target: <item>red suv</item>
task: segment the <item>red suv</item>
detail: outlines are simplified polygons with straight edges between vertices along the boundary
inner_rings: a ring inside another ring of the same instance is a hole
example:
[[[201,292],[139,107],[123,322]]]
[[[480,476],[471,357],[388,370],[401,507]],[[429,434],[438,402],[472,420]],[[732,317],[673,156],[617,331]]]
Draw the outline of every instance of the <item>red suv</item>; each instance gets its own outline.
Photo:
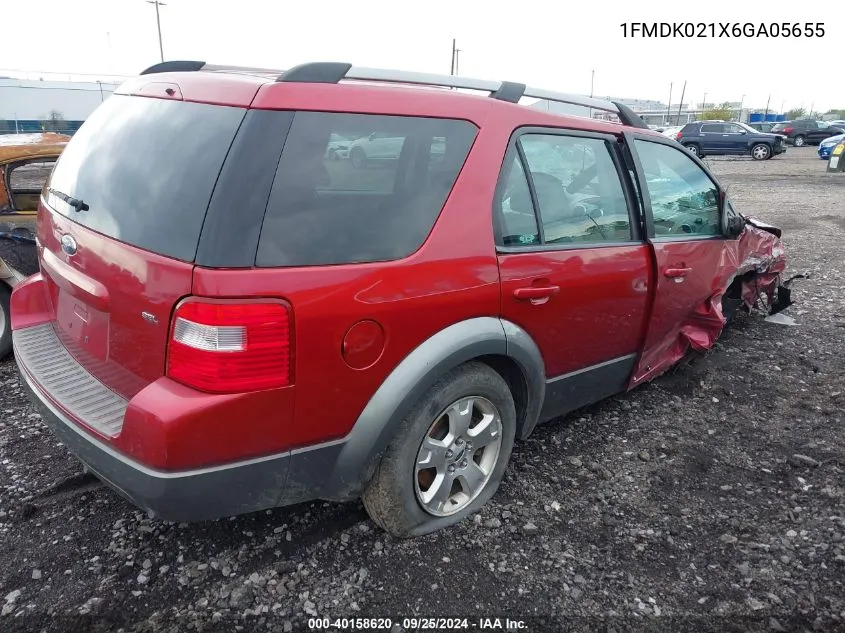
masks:
[[[775,298],[785,261],[777,230],[735,213],[721,186],[701,162],[620,104],[528,88],[524,85],[352,67],[337,63],[306,64],[283,73],[209,66],[199,62],[167,62],[127,82],[91,116],[67,146],[42,193],[37,228],[40,272],[15,288],[11,303],[14,349],[23,380],[52,432],[99,477],[139,506],[164,519],[186,521],[221,517],[314,499],[345,500],[362,496],[372,519],[395,536],[412,536],[453,524],[480,508],[496,491],[516,440],[526,438],[537,424],[647,381],[675,363],[690,348],[711,347],[731,310]],[[524,97],[614,112],[621,125],[518,105]]]

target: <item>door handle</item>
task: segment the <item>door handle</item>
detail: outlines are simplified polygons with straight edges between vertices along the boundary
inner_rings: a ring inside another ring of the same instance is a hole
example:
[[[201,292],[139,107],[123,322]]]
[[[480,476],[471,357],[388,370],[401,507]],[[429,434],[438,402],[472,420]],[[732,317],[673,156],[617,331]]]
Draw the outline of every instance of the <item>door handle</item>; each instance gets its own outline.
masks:
[[[519,300],[531,300],[546,299],[550,298],[558,293],[561,287],[557,286],[533,286],[531,287],[519,288],[514,290],[514,297]]]
[[[666,268],[664,271],[664,275],[668,278],[674,278],[676,279],[684,277],[691,272],[692,272],[692,268]]]

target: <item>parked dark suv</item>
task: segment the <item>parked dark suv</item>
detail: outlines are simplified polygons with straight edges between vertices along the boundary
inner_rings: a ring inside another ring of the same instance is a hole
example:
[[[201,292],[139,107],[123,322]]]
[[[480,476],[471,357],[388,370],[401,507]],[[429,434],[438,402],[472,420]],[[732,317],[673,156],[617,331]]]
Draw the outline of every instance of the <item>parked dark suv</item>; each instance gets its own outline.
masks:
[[[777,134],[761,132],[740,123],[713,121],[699,121],[686,124],[678,133],[675,139],[694,154],[699,156],[712,155],[749,155],[756,160],[766,160],[785,151],[784,137]]]
[[[537,424],[649,380],[674,364],[690,348],[711,348],[725,325],[725,307],[774,297],[785,261],[778,230],[738,214],[707,167],[672,140],[651,131],[625,105],[527,88],[524,84],[357,68],[338,63],[305,64],[283,73],[206,66],[199,61],[159,64],[124,84],[90,116],[60,157],[41,199],[38,221],[40,271],[15,288],[11,304],[14,348],[22,379],[51,430],[99,477],[140,507],[166,519],[185,521],[220,517],[314,499],[345,500],[362,496],[373,520],[396,536],[423,534],[451,524],[476,511],[495,493],[517,439],[527,439]],[[612,111],[624,124],[554,114],[517,104],[523,96]],[[352,162],[351,151],[329,152],[342,138],[348,149],[365,145],[368,160]],[[480,96],[426,85],[475,89]]]
[[[783,135],[796,147],[800,147],[806,144],[812,144],[817,145],[824,140],[832,136],[845,133],[845,128],[838,126],[834,126],[824,121],[817,121],[813,119],[800,119],[797,120],[779,123],[772,128],[772,132]]]

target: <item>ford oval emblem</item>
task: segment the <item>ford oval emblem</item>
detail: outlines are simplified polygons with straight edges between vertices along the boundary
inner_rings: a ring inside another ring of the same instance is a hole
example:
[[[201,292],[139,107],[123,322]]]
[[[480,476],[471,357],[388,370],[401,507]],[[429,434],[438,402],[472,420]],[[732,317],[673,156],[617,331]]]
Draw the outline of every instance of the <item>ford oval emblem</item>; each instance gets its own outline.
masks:
[[[63,251],[68,255],[74,255],[77,251],[77,243],[73,236],[66,234],[61,237],[61,246]]]

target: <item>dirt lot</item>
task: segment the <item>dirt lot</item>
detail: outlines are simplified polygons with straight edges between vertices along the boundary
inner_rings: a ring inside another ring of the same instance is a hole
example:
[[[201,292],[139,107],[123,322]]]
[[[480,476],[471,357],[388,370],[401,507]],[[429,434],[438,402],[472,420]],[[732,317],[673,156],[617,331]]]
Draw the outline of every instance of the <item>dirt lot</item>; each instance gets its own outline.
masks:
[[[715,171],[730,184],[739,207],[784,228],[792,272],[810,271],[813,279],[796,283],[795,328],[765,323],[759,318],[741,319],[714,350],[644,387],[544,427],[516,451],[499,495],[474,520],[437,535],[399,543],[374,528],[359,504],[310,504],[193,526],[152,521],[86,475],[44,427],[22,395],[12,360],[0,365],[2,394],[0,435],[0,631],[307,631],[307,615],[341,617],[466,616],[473,631],[478,617],[522,616],[530,631],[845,631],[845,201],[845,175],[826,174],[814,148],[790,149],[787,155],[760,164],[747,159],[712,159]]]

